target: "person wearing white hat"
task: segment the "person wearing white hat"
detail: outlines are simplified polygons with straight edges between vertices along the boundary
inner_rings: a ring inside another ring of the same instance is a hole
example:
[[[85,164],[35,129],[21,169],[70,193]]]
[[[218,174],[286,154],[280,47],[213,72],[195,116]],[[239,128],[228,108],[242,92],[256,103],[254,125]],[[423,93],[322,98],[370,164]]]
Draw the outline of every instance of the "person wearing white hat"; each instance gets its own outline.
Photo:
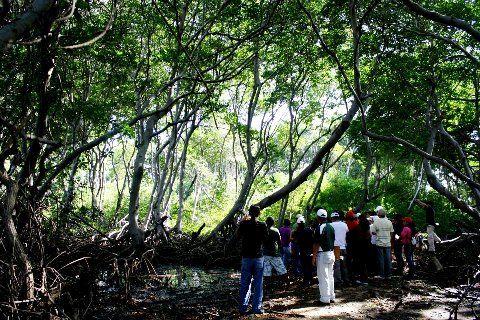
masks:
[[[300,226],[300,230],[299,227],[300,224],[305,224],[305,219],[302,214],[297,214],[293,225],[291,229],[291,236],[292,240],[290,245],[291,251],[291,260],[293,271],[295,275],[302,275],[302,270],[300,253],[300,249],[298,245],[298,233],[305,226]]]
[[[346,236],[348,231],[348,227],[346,223],[340,220],[340,216],[338,212],[334,211],[331,215],[331,219],[332,221],[331,225],[334,229],[335,233],[334,252],[335,257],[334,270],[334,277],[336,284],[342,284],[347,281],[346,256]]]
[[[327,222],[327,211],[323,209],[319,209],[317,212],[317,219],[319,224],[315,230],[312,263],[317,266],[317,275],[319,284],[320,298],[320,304],[325,305],[333,303],[335,299],[334,286],[334,279],[333,268],[335,260],[334,253],[335,231],[331,224]]]
[[[370,228],[371,232],[376,235],[376,243],[379,272],[380,277],[387,279],[389,278],[391,271],[391,243],[392,235],[394,231],[392,222],[386,217],[386,211],[382,206],[378,206],[375,211],[377,212],[378,218],[373,223]]]

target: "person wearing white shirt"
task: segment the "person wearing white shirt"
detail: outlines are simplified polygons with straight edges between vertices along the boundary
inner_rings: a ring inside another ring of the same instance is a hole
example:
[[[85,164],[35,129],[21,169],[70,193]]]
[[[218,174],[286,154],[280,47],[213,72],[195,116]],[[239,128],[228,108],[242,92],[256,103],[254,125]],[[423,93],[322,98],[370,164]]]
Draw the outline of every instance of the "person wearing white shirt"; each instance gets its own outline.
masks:
[[[382,278],[387,279],[389,278],[391,271],[391,238],[394,231],[392,222],[386,218],[386,213],[383,207],[379,206],[376,209],[378,217],[371,226],[371,232],[376,234],[376,245],[377,249],[379,270],[379,274]]]
[[[347,279],[346,256],[347,255],[346,248],[346,236],[348,231],[348,227],[346,223],[340,220],[339,212],[333,212],[331,215],[331,225],[334,229],[335,233],[334,252],[335,257],[334,268],[334,278],[336,283],[340,285],[348,281]]]

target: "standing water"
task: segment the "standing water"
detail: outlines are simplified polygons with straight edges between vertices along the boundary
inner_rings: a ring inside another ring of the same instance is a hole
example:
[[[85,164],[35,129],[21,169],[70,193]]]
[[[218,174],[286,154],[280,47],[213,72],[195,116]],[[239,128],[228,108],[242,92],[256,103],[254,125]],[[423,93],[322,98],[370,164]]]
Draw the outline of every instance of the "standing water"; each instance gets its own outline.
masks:
[[[154,273],[137,277],[131,284],[128,298],[122,297],[122,288],[100,285],[100,309],[95,318],[104,319],[115,317],[117,319],[197,319],[199,314],[202,314],[202,319],[219,318],[229,318],[229,315],[222,315],[220,310],[231,309],[222,307],[226,305],[232,306],[237,304],[239,281],[239,273],[231,269],[206,269],[195,267],[175,265],[163,265],[156,268]],[[125,302],[118,302],[121,297]]]

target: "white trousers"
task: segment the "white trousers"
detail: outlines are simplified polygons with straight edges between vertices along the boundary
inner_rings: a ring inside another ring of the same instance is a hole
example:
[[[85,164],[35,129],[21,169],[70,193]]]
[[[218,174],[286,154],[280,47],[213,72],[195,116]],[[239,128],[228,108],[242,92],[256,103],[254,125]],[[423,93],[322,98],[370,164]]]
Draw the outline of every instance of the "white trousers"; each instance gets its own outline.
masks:
[[[319,252],[317,256],[317,274],[319,285],[320,297],[320,301],[324,303],[330,303],[330,301],[335,299],[334,286],[334,265],[335,259],[333,251],[329,251],[327,252]]]
[[[431,225],[428,225],[427,227],[428,239],[427,237],[428,243],[428,251],[433,252],[435,252],[435,242],[441,242],[441,239],[436,235],[435,230],[435,226]]]

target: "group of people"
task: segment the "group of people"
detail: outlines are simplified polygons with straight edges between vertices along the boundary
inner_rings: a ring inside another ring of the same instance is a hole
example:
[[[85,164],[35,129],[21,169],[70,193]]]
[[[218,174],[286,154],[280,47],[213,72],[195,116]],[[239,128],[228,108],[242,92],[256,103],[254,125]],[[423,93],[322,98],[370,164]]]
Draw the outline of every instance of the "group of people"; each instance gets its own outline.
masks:
[[[319,288],[319,304],[326,305],[335,302],[335,286],[350,285],[365,285],[373,274],[377,279],[389,279],[392,273],[392,257],[396,262],[396,272],[402,275],[408,265],[407,277],[411,277],[415,273],[414,249],[424,243],[412,218],[396,214],[389,220],[384,207],[378,206],[375,211],[358,214],[351,210],[344,214],[340,211],[334,211],[329,214],[322,207],[315,212],[316,218],[308,226],[303,215],[297,215],[294,226],[289,219],[284,219],[281,229],[274,228],[274,218],[268,217],[264,223],[258,220],[261,212],[259,206],[251,206],[247,215],[240,223],[237,233],[242,259],[240,289],[240,314],[246,314],[251,299],[252,308],[251,313],[262,314],[263,280],[272,276],[285,277],[292,275],[302,276],[304,285],[312,285],[314,273],[317,277]],[[431,202],[416,200],[417,204],[425,209],[428,235],[428,250],[434,255],[435,245],[440,239],[435,233],[435,212]]]

